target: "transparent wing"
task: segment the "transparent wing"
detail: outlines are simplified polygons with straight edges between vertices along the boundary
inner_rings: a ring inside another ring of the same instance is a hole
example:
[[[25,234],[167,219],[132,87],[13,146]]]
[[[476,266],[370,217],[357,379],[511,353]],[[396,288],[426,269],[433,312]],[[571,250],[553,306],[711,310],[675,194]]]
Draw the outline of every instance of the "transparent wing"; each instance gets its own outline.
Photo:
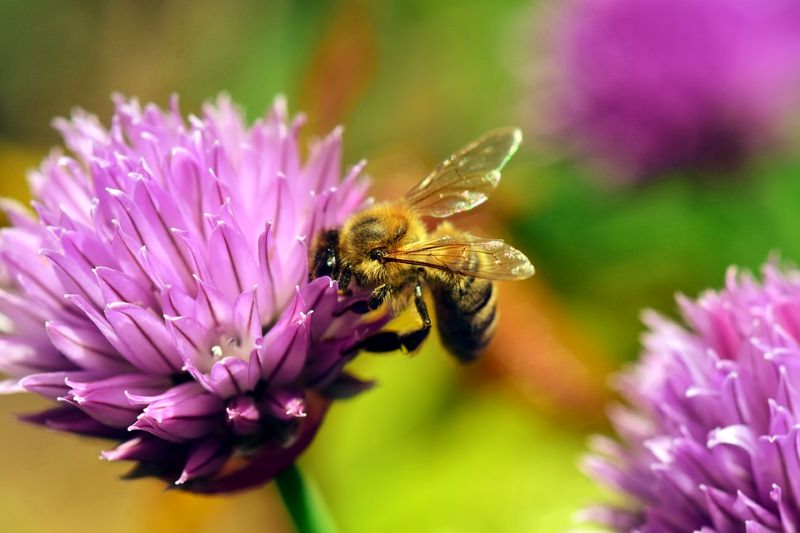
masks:
[[[406,200],[422,215],[436,217],[447,217],[453,214],[469,210],[484,202],[500,180],[500,171],[517,149],[523,136],[518,128],[500,128],[489,132],[449,157],[441,163],[426,177],[405,195]]]
[[[384,261],[415,265],[439,269],[466,276],[497,280],[515,280],[526,279],[534,274],[534,267],[523,253],[507,244],[503,240],[483,238],[465,234],[454,236],[448,235],[430,240],[417,242],[388,253]]]

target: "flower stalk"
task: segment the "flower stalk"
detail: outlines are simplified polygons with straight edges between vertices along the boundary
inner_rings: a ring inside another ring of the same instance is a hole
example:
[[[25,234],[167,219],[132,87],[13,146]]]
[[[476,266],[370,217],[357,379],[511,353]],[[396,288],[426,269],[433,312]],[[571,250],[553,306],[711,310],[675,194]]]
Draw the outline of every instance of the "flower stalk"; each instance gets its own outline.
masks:
[[[276,485],[290,517],[298,533],[336,533],[337,529],[320,493],[312,482],[305,479],[296,464],[293,464],[276,476]]]

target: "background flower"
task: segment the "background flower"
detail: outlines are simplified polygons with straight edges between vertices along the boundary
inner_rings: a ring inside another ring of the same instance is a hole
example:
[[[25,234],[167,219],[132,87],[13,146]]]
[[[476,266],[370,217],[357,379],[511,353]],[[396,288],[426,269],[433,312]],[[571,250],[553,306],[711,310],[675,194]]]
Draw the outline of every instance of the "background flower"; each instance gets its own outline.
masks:
[[[10,377],[6,390],[25,389],[61,402],[62,406],[25,418],[50,428],[119,440],[119,446],[102,454],[105,459],[138,461],[131,476],[156,475],[194,491],[226,491],[263,483],[291,463],[310,442],[322,419],[330,398],[353,395],[369,385],[342,372],[358,339],[381,327],[384,320],[367,321],[345,309],[349,302],[339,297],[336,283],[325,277],[308,283],[308,247],[317,231],[337,224],[361,205],[365,184],[359,178],[363,164],[357,164],[341,179],[341,130],[314,144],[305,164],[300,159],[297,134],[304,118],[289,120],[284,101],[278,98],[269,113],[250,128],[224,95],[184,122],[174,99],[168,111],[117,96],[110,129],[82,111],[55,123],[72,155],[54,151],[30,177],[37,217],[11,201],[5,206],[13,226],[0,231],[0,258],[4,274],[0,311],[5,318],[0,369]]]
[[[626,505],[589,510],[588,515],[621,531],[708,530],[786,531],[800,520],[800,410],[800,271],[782,271],[771,263],[763,268],[764,283],[730,269],[724,291],[704,293],[697,301],[679,298],[687,329],[650,312],[645,318],[650,330],[645,336],[643,360],[619,379],[619,388],[629,405],[612,412],[612,421],[623,442],[597,438],[593,445],[596,455],[587,459],[586,467],[600,481],[626,494]]]
[[[572,0],[563,5],[551,32],[553,86],[546,89],[551,98],[549,114],[560,134],[580,151],[607,166],[609,175],[625,180],[641,179],[672,170],[732,170],[758,150],[774,144],[788,113],[796,109],[800,66],[800,12],[794,2],[782,0],[775,2],[716,0]]]

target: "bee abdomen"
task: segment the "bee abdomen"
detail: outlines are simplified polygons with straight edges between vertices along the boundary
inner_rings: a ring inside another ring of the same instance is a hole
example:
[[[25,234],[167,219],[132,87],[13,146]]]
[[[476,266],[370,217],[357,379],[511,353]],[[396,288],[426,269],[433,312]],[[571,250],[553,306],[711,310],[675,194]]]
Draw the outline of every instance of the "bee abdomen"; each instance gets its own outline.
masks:
[[[492,339],[498,318],[494,283],[488,280],[473,278],[461,278],[454,284],[437,284],[433,289],[436,311],[436,321],[442,343],[460,362],[467,363],[477,359]]]

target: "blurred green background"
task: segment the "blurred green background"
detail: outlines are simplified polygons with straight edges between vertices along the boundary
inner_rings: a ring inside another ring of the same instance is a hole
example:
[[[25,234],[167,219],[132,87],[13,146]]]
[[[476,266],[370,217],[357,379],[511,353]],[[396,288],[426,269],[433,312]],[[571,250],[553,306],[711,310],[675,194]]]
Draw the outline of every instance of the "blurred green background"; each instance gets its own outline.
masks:
[[[338,404],[300,464],[318,483],[343,531],[527,532],[576,530],[574,512],[604,495],[577,470],[588,434],[603,430],[609,372],[635,357],[643,306],[674,315],[673,295],[721,285],[727,264],[755,268],[776,249],[787,259],[800,257],[798,160],[788,156],[755,162],[736,179],[707,181],[680,175],[629,188],[603,186],[590,172],[542,144],[525,118],[538,115],[529,97],[539,61],[532,36],[537,10],[528,0],[482,1],[230,1],[226,2],[2,0],[0,6],[0,194],[27,199],[25,173],[59,140],[49,122],[78,105],[108,120],[114,90],[165,105],[171,93],[179,93],[183,113],[196,112],[203,101],[225,90],[254,118],[264,111],[277,93],[287,94],[292,109],[308,112],[307,136],[321,135],[336,124],[345,124],[345,162],[368,158],[376,198],[397,197],[450,152],[492,127],[519,123],[529,139],[505,170],[502,184],[491,201],[457,222],[479,233],[508,238],[531,257],[538,270],[534,279],[501,289],[501,329],[486,358],[472,367],[460,368],[432,341],[416,357],[361,358],[355,365],[360,375],[379,379],[379,387],[353,401]],[[99,462],[96,455],[105,443],[51,433],[17,423],[12,414],[38,409],[43,403],[30,396],[13,396],[0,401],[0,531],[288,531],[289,525],[272,487],[221,499],[166,492],[157,482],[117,480],[126,467]]]

